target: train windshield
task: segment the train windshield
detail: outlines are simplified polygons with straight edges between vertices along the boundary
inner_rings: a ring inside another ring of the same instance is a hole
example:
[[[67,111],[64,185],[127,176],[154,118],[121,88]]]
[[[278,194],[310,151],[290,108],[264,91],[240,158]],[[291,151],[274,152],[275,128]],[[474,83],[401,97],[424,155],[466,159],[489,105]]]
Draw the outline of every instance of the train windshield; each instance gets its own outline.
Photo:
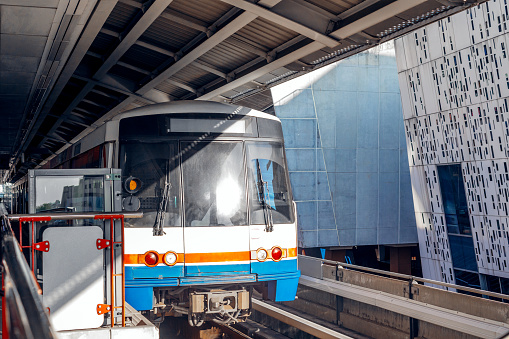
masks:
[[[120,165],[124,179],[134,177],[140,179],[141,189],[131,195],[124,190],[123,203],[124,210],[133,205],[132,210],[144,211],[144,218],[127,220],[126,227],[155,227],[157,220],[164,219],[160,226],[167,227],[241,226],[249,224],[248,215],[249,210],[251,224],[261,225],[265,224],[292,223],[294,219],[291,201],[283,146],[281,142],[251,141],[152,141],[125,141],[121,144]]]
[[[271,142],[246,142],[250,202],[251,218],[251,224],[267,224],[267,208],[273,223],[291,223],[293,220],[293,216],[289,194],[284,158],[283,144]]]
[[[182,142],[182,165],[184,194],[185,226],[228,226],[247,225],[247,201],[245,186],[245,178],[242,142]]]
[[[121,164],[122,172],[125,178],[131,176],[140,179],[142,184],[140,189],[134,196],[124,193],[124,208],[130,204],[137,204],[133,208],[144,212],[144,217],[140,219],[131,219],[125,222],[127,227],[153,227],[158,213],[163,212],[162,226],[168,227],[175,226],[181,226],[180,213],[180,178],[178,162],[178,142],[163,142],[151,143],[138,141],[124,143],[121,148]],[[158,211],[165,205],[165,211]]]

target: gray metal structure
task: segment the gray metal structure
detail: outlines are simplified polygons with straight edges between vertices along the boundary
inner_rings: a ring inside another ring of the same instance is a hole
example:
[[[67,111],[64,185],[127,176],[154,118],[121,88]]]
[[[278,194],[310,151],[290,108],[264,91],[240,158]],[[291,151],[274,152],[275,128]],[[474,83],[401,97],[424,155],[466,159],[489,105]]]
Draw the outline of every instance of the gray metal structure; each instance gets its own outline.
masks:
[[[3,179],[15,180],[47,158],[63,151],[71,144],[120,112],[152,103],[186,99],[214,100],[233,102],[261,110],[272,105],[271,97],[264,92],[273,85],[358,52],[483,1],[463,0],[265,0],[257,1],[229,0],[0,0],[1,30],[0,58],[1,62],[0,93],[1,117],[0,133],[4,136],[0,142],[0,169],[9,169]]]

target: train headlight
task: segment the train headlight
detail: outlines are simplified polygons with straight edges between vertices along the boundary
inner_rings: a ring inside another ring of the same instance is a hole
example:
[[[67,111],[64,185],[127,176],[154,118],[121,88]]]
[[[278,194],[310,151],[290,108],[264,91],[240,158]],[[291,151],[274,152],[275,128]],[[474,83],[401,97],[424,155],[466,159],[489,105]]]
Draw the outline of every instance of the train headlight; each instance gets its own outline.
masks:
[[[144,257],[144,261],[147,266],[152,267],[156,266],[157,265],[159,260],[159,254],[153,251],[149,251],[145,253]]]
[[[142,185],[142,183],[140,179],[130,176],[131,177],[127,178],[124,184],[124,187],[126,191],[130,194],[132,194],[136,193],[141,189]]]
[[[278,246],[274,246],[271,251],[271,254],[272,260],[276,261],[280,261],[282,259],[283,253],[282,248]]]
[[[177,255],[175,252],[169,251],[167,252],[166,252],[164,256],[164,260],[167,265],[172,266],[176,264],[177,260]]]
[[[268,256],[268,254],[266,250],[262,248],[261,248],[259,249],[258,249],[256,254],[257,258],[258,261],[262,262],[266,260]]]

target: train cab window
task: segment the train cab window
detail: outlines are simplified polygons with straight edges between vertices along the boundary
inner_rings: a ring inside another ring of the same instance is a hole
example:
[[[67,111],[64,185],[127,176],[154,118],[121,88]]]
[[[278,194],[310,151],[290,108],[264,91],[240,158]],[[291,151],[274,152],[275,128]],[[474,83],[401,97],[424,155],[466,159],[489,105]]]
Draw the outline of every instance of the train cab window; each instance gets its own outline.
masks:
[[[251,224],[266,224],[266,215],[264,211],[264,204],[271,214],[273,223],[290,223],[294,220],[292,211],[291,200],[289,196],[287,174],[286,168],[285,168],[283,147],[281,143],[271,142],[246,142],[250,204]]]
[[[178,142],[145,143],[147,142],[125,142],[121,147],[120,167],[121,167],[124,181],[129,177],[134,177],[140,180],[141,188],[136,193],[130,194],[124,191],[123,197],[124,201],[124,208],[129,205],[130,201],[134,204],[139,204],[139,206],[133,206],[132,210],[139,210],[144,213],[144,217],[140,219],[130,219],[126,221],[126,227],[154,227],[157,215],[163,213],[159,209],[166,205],[166,210],[162,218],[162,227],[181,226],[180,203],[180,178],[178,162]]]
[[[242,142],[182,142],[181,146],[185,213],[185,226],[228,226],[247,225],[247,201],[245,186],[245,178]]]

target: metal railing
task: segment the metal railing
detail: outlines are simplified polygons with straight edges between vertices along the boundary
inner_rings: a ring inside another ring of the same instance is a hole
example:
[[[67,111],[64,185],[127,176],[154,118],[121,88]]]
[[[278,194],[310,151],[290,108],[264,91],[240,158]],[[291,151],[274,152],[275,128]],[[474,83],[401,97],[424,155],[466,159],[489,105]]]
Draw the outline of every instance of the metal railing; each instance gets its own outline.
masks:
[[[42,250],[44,243],[34,243],[35,235],[35,222],[46,222],[58,220],[78,220],[89,219],[109,221],[110,228],[109,233],[109,239],[98,239],[97,249],[105,249],[109,248],[109,266],[110,270],[109,274],[109,304],[97,304],[97,315],[111,313],[111,327],[115,327],[116,310],[121,308],[121,326],[125,328],[125,279],[124,256],[124,218],[142,218],[143,212],[127,212],[123,213],[111,212],[71,212],[67,213],[49,213],[27,214],[16,214],[7,216],[8,220],[18,221],[20,225],[19,231],[20,243],[22,235],[22,223],[29,223],[31,226],[30,231],[32,242],[27,246],[20,245],[21,251],[25,248],[31,249],[31,253],[32,263],[34,263],[34,254],[35,250]],[[116,285],[119,278],[121,295],[120,300],[120,306],[115,304],[117,290]],[[120,232],[120,236],[116,235],[114,222],[119,219],[121,223]],[[115,247],[120,248],[120,263],[117,263],[115,256]],[[106,230],[108,226],[104,225],[104,236],[108,233]],[[34,272],[34,264],[32,264],[32,272]],[[118,236],[120,241],[116,241]]]
[[[2,323],[6,327],[2,328],[3,338],[50,339],[57,337],[50,323],[49,319],[42,302],[41,291],[30,268],[27,263],[24,256],[20,250],[20,246],[14,235],[9,221],[5,215],[0,215],[0,231],[2,238],[1,258],[3,269],[2,275],[3,281],[2,314]]]
[[[339,268],[346,268],[362,272],[375,273],[380,275],[410,282],[420,283],[424,284],[425,283],[468,292],[481,296],[488,296],[509,301],[509,295],[469,287],[453,284],[442,282],[424,278],[398,273],[376,269],[340,262],[312,257],[302,255],[298,255],[299,261],[299,265],[304,261],[309,260],[315,261],[318,263],[334,266],[339,266]],[[302,274],[320,278],[316,276],[316,269],[307,267],[304,265],[303,267],[299,266],[300,269]]]

